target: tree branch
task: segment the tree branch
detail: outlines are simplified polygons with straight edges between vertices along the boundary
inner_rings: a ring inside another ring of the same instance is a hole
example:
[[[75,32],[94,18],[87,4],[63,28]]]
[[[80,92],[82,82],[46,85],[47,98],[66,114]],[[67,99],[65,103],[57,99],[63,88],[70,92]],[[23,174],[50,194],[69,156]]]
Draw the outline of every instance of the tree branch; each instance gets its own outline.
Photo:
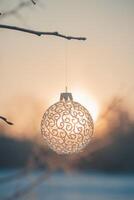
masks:
[[[31,1],[35,6],[36,2],[35,0],[31,0]]]
[[[44,35],[50,35],[64,38],[65,39],[70,40],[74,39],[72,40],[86,40],[86,38],[84,37],[80,37],[68,36],[61,34],[57,32],[49,32],[37,31],[29,29],[27,29],[19,27],[8,25],[6,25],[0,24],[0,28],[8,29],[13,30],[24,32],[32,34],[39,36]]]
[[[5,117],[1,116],[0,115],[0,119],[1,119],[7,123],[9,125],[13,125],[13,123],[8,121]]]
[[[1,12],[0,13],[0,19],[2,19],[8,16],[15,15],[21,10],[26,7],[28,7],[34,4],[32,0],[30,1],[22,2],[21,2],[15,7],[13,9],[3,12],[5,11]],[[32,4],[31,2],[32,1]]]

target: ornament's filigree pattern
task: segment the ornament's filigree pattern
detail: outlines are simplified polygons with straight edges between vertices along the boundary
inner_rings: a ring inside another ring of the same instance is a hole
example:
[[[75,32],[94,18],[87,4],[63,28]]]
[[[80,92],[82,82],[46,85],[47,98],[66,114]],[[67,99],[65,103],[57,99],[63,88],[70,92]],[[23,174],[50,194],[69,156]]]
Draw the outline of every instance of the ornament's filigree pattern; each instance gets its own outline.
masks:
[[[77,152],[83,149],[90,141],[92,137],[94,127],[92,118],[86,108],[85,108],[80,104],[76,102],[72,101],[59,101],[50,107],[45,113],[42,119],[41,124],[41,131],[43,135],[44,138],[50,147],[52,149],[58,153],[59,154],[65,154]]]

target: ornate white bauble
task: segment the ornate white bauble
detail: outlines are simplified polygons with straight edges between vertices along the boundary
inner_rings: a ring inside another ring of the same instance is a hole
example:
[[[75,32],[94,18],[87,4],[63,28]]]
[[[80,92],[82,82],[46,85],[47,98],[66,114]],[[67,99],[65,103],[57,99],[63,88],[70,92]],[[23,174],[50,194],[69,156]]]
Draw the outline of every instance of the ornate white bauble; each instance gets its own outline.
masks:
[[[92,118],[90,114],[87,109],[80,104],[76,102],[73,101],[71,93],[61,93],[60,101],[49,107],[44,114],[44,115],[41,122],[41,131],[43,136],[49,147],[55,151],[59,154],[66,154],[78,152],[82,150],[89,143],[91,139],[93,134],[94,126]]]

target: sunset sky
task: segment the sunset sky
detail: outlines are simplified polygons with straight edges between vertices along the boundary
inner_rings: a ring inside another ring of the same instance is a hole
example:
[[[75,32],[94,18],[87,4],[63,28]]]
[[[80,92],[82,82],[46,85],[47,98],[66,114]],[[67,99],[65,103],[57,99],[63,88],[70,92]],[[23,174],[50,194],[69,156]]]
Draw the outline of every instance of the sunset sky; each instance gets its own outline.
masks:
[[[42,111],[56,101],[58,101],[60,92],[64,91],[65,83],[65,66],[67,63],[68,69],[68,90],[74,94],[74,100],[79,101],[86,106],[95,104],[100,111],[105,104],[109,100],[114,96],[120,95],[126,98],[129,106],[133,108],[134,96],[133,92],[134,88],[134,6],[134,0],[56,0],[40,0],[40,4],[23,9],[19,12],[21,15],[21,19],[15,16],[11,16],[1,19],[0,23],[19,26],[31,29],[45,31],[57,31],[66,35],[79,36],[87,37],[87,41],[68,41],[64,39],[51,36],[43,37],[39,37],[25,33],[8,30],[0,29],[0,108],[3,115],[9,112],[9,104],[12,108],[11,111],[16,113],[15,102],[20,99],[25,101],[25,106],[22,108],[27,110],[30,100],[26,101],[27,97],[39,101],[43,107],[39,107]],[[19,1],[15,0],[9,1],[4,0],[0,2],[0,11],[4,11],[12,9]]]

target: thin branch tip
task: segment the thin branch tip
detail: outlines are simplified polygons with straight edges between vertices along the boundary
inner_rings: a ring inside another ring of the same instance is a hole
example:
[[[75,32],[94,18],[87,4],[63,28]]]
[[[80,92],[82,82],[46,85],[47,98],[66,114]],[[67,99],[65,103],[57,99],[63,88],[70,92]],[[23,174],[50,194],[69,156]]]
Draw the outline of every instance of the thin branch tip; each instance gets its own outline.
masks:
[[[7,123],[9,125],[13,125],[13,123],[7,120],[8,119],[2,116],[0,116],[0,119]]]
[[[83,40],[87,40],[86,36],[85,38],[84,36]]]
[[[20,27],[8,25],[2,24],[0,24],[0,28],[8,29],[13,30],[19,31],[35,35],[39,36],[44,35],[55,36],[63,38],[69,40],[86,40],[86,38],[84,37],[80,37],[68,36],[58,33],[60,32],[54,31],[56,32],[51,32],[37,31],[33,30]]]
[[[36,4],[35,0],[31,0],[31,1],[35,6]]]

